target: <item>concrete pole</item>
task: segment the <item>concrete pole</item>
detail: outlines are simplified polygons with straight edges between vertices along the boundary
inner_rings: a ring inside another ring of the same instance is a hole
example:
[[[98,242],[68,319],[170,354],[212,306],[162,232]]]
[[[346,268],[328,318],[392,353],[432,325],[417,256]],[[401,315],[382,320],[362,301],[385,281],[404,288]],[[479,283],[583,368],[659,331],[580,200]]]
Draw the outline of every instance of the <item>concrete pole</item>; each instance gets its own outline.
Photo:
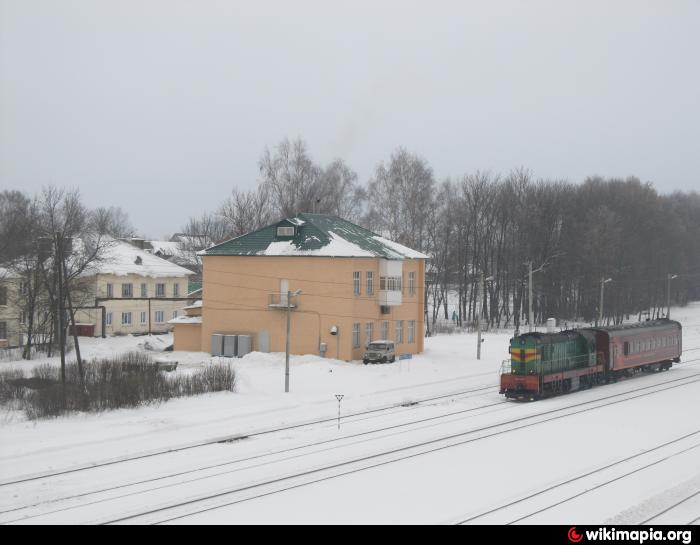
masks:
[[[481,352],[481,318],[483,302],[480,300],[483,296],[484,276],[483,271],[480,275],[479,290],[477,297],[478,304],[477,309],[477,360],[480,360]]]
[[[601,326],[602,328],[603,322],[603,313],[604,295],[604,291],[605,279],[603,276],[601,279],[600,302],[599,307],[599,311],[598,322],[595,326]]]
[[[675,279],[679,275],[668,273],[667,278],[667,319],[670,319],[670,300],[671,284],[671,280]]]
[[[289,380],[290,370],[289,366],[290,352],[290,335],[291,313],[291,291],[287,291],[287,306],[286,345],[285,375],[285,393],[289,393]]]
[[[529,265],[528,281],[529,286],[528,309],[528,331],[532,332],[533,328],[533,324],[534,320],[532,307],[533,297],[533,280],[532,261],[530,261],[528,265]]]

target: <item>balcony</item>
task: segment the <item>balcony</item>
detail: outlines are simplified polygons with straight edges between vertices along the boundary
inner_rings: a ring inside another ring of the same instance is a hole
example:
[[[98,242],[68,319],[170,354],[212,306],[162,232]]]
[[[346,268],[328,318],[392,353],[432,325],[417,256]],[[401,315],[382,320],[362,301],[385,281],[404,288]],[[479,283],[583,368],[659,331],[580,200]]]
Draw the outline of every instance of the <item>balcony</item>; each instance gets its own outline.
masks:
[[[295,308],[296,305],[292,302],[288,305],[288,293],[271,293],[269,296],[269,301],[268,306],[271,308],[278,308],[285,309],[289,306],[291,308]]]
[[[381,306],[397,306],[402,304],[402,292],[399,290],[380,290],[378,293],[378,304]]]

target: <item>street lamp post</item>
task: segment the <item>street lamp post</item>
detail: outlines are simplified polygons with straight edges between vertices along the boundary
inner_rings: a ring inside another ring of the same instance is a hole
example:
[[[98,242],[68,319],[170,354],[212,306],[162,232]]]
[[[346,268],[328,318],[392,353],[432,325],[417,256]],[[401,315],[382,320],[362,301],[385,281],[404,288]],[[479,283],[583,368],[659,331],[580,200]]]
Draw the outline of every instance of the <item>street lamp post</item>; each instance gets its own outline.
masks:
[[[612,278],[605,279],[603,276],[601,279],[600,304],[599,307],[599,318],[598,322],[595,326],[601,325],[602,327],[603,317],[604,292],[604,285],[607,283],[612,281]]]
[[[300,295],[303,292],[299,289],[292,293],[291,291],[287,291],[287,304],[286,345],[285,370],[285,393],[289,393],[289,385],[290,367],[289,363],[290,357],[290,340],[291,318],[291,297]]]
[[[679,276],[676,274],[672,274],[670,272],[667,276],[667,316],[666,314],[667,319],[670,319],[670,302],[671,284],[671,280],[675,279]]]
[[[481,317],[483,304],[483,300],[478,302],[477,323],[477,360],[480,360],[482,339],[481,338]],[[485,279],[483,272],[480,275],[480,279],[479,292],[478,296],[483,298],[484,282],[487,281],[493,280],[492,275]]]

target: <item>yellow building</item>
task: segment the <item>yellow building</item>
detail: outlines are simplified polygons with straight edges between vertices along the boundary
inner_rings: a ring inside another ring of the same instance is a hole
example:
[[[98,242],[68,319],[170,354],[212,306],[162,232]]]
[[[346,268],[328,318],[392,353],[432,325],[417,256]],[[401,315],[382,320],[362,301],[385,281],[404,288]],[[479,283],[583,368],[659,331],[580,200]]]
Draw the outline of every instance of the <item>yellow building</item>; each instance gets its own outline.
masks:
[[[203,286],[201,316],[194,314],[172,321],[175,335],[175,350],[211,351],[213,334],[251,335],[253,350],[279,352],[285,351],[288,305],[291,316],[290,352],[294,354],[314,354],[345,360],[360,359],[368,341],[384,339],[395,341],[397,354],[422,352],[423,348],[426,255],[386,239],[336,216],[316,214],[302,214],[215,246],[201,253],[203,260]]]

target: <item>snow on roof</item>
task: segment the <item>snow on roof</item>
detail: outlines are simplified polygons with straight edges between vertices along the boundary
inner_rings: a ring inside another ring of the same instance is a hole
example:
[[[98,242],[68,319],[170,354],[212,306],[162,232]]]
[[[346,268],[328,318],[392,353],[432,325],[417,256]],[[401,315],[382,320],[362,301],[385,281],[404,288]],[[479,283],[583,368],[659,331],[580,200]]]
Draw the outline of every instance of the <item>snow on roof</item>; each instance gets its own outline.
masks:
[[[192,309],[201,308],[202,306],[202,300],[197,300],[199,301],[195,301],[192,305],[190,305],[182,308],[185,310],[189,310]]]
[[[202,324],[202,316],[180,316],[168,321],[167,323],[172,324]]]
[[[152,246],[152,253],[159,253],[163,255],[172,256],[177,255],[180,251],[179,242],[169,241],[152,240],[147,242]]]
[[[94,264],[90,271],[91,274],[111,274],[119,276],[134,275],[156,278],[173,277],[186,277],[194,273],[187,269],[138,248],[126,242],[113,240],[107,246],[100,261]]]
[[[330,243],[317,249],[309,249],[307,250],[299,249],[291,240],[271,242],[265,250],[258,252],[258,255],[275,256],[296,255],[319,256],[348,257],[374,257],[373,253],[368,251],[332,232],[328,232],[331,240]]]
[[[430,257],[425,254],[405,246],[393,241],[380,236],[375,236],[374,239],[380,242],[386,246],[393,250],[399,254],[403,257],[410,258],[420,258],[427,259]]]

